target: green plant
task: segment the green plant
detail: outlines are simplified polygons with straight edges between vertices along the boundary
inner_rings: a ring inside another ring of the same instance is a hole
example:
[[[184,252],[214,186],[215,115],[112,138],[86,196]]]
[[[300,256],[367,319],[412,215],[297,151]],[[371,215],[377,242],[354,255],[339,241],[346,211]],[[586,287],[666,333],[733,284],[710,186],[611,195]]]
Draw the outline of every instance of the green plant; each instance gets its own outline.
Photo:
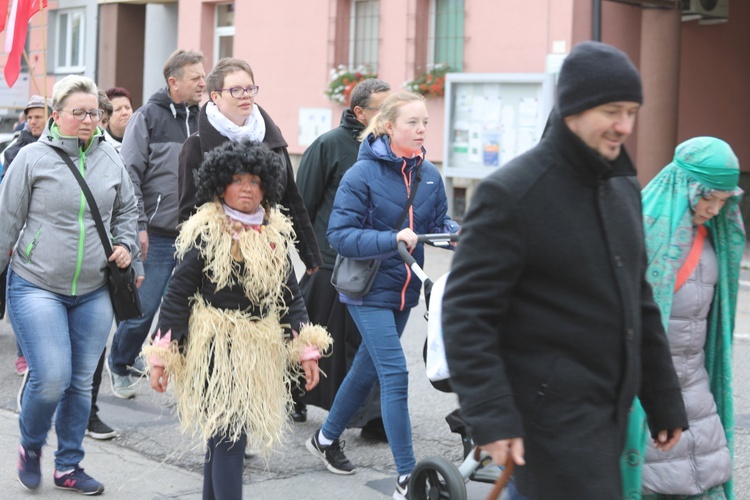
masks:
[[[353,70],[344,65],[341,65],[331,70],[331,80],[325,92],[326,96],[333,101],[341,104],[348,105],[351,92],[356,85],[363,80],[370,78],[376,78],[377,74],[373,73],[370,69],[364,66],[360,66]]]
[[[444,96],[446,75],[450,70],[450,66],[443,63],[437,63],[425,72],[416,76],[413,80],[407,81],[403,86],[408,90],[423,95],[425,98],[440,97]]]

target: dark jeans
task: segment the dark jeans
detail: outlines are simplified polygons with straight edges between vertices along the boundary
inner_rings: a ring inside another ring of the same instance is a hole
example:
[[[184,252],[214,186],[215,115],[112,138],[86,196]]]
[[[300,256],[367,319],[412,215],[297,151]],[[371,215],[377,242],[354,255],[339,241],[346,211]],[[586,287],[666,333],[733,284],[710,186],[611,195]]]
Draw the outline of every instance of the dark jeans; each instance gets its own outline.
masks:
[[[91,399],[91,408],[89,418],[94,415],[98,412],[97,400],[101,382],[103,369],[106,356],[106,347],[102,352],[101,356],[93,377],[93,383]]]
[[[244,452],[247,441],[246,435],[243,434],[237,442],[232,442],[223,436],[213,436],[208,442],[204,466],[204,477],[203,500],[242,500],[242,483]]]
[[[125,321],[119,324],[112,341],[110,353],[110,369],[115,373],[121,376],[127,376],[129,372],[129,367],[133,365],[141,350],[142,345],[149,333],[150,328],[176,263],[174,255],[175,251],[174,243],[175,238],[149,234],[149,243],[147,259],[143,261],[145,279],[138,290],[143,316]]]

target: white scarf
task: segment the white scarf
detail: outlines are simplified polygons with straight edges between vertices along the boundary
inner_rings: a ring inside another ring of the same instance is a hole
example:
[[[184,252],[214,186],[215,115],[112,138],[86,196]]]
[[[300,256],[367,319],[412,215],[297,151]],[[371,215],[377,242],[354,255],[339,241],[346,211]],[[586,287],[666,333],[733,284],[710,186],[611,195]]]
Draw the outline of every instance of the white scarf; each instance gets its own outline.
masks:
[[[261,115],[257,104],[253,104],[253,109],[251,114],[246,120],[244,126],[238,126],[221,113],[216,104],[212,102],[208,102],[206,106],[207,115],[209,122],[220,134],[234,142],[246,139],[253,141],[262,142],[266,133],[265,123]]]
[[[255,212],[251,214],[245,213],[234,209],[222,202],[222,207],[226,215],[232,219],[242,223],[244,226],[258,226],[263,224],[265,212],[263,207],[259,206]]]

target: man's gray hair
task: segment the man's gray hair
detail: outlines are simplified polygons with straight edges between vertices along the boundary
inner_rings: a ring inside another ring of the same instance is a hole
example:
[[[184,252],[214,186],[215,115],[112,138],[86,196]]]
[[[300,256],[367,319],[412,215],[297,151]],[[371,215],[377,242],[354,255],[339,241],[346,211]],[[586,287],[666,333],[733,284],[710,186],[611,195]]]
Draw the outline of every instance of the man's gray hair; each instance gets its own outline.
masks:
[[[354,108],[358,106],[364,108],[369,104],[370,96],[375,93],[391,91],[391,88],[389,84],[382,80],[374,78],[370,78],[362,81],[355,86],[351,93],[350,100],[350,110],[354,113]]]
[[[205,62],[204,61],[204,57],[200,52],[192,51],[187,51],[180,49],[171,54],[164,66],[163,73],[167,85],[169,85],[169,78],[174,76],[177,80],[183,76],[183,68],[187,66]]]
[[[53,110],[58,111],[62,110],[66,100],[71,95],[75,93],[81,93],[90,94],[98,98],[98,90],[94,81],[87,77],[78,75],[68,75],[54,84],[52,92],[52,106]]]

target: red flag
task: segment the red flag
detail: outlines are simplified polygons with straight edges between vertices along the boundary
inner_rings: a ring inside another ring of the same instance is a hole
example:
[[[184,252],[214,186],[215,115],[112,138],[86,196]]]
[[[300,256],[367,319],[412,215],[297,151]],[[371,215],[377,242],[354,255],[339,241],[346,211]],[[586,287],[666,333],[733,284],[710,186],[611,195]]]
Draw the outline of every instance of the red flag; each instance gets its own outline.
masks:
[[[0,32],[2,32],[5,28],[8,15],[8,10],[9,0],[0,0]]]
[[[8,22],[8,29],[6,35],[6,42],[5,46],[8,56],[4,70],[5,80],[10,88],[14,85],[20,73],[20,62],[24,50],[29,20],[35,14],[43,7],[47,7],[47,0],[12,0],[11,13]]]

